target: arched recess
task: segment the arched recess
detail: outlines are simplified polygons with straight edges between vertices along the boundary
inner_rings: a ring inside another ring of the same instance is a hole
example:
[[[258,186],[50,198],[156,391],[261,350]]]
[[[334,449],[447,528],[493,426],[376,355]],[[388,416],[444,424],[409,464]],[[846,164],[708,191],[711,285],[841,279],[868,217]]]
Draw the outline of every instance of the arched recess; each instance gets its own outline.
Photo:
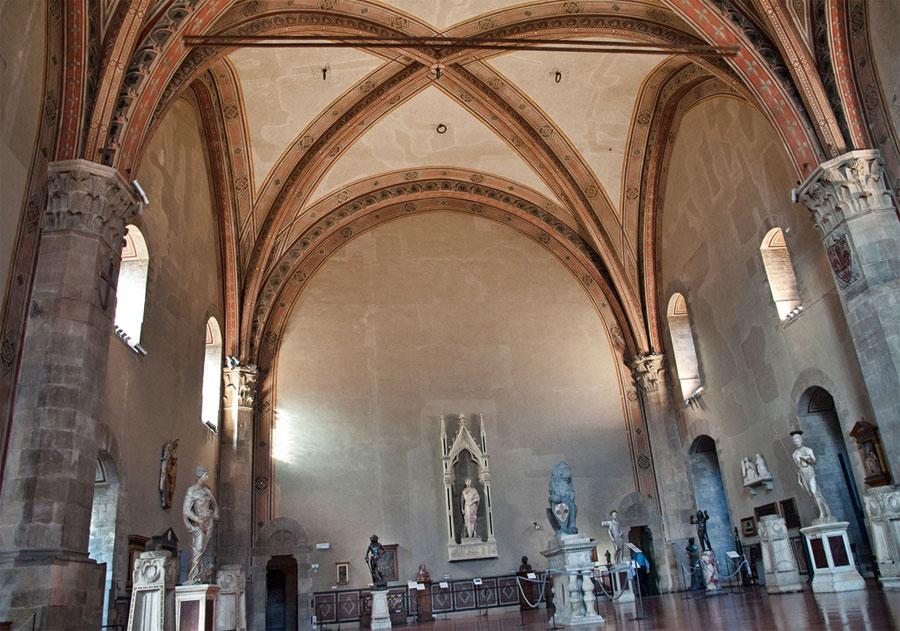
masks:
[[[818,484],[833,515],[842,521],[849,522],[847,533],[855,558],[859,561],[861,571],[871,571],[872,557],[861,500],[849,458],[834,398],[828,390],[817,385],[807,388],[800,397],[797,406],[798,423],[803,433],[803,444],[811,448],[816,456],[815,472]],[[798,505],[807,507],[810,518],[817,516],[813,501],[798,487]]]
[[[684,296],[677,292],[671,296],[667,309],[667,320],[677,372],[681,388],[682,396],[686,400],[693,394],[697,393],[702,386],[700,378],[699,365],[696,353],[693,334],[688,310]]]
[[[651,563],[651,573],[648,578],[649,594],[671,591],[674,587],[672,568],[670,567],[674,562],[671,551],[667,549],[664,524],[657,503],[649,496],[635,492],[624,497],[616,507],[626,540],[640,548]],[[628,559],[630,555],[626,552],[624,557]]]
[[[722,478],[715,440],[708,435],[701,435],[694,440],[688,452],[696,509],[708,512],[707,533],[712,547],[721,563],[724,563],[725,552],[733,549],[733,532],[729,514],[727,498]],[[698,540],[696,545],[701,546]]]
[[[203,369],[201,419],[203,423],[213,431],[217,431],[220,416],[223,358],[223,344],[221,330],[217,321],[213,316],[207,320],[206,327]]]
[[[283,572],[290,569],[295,569],[296,577],[286,577],[285,586],[289,583],[296,586],[297,620],[300,624],[299,628],[308,629],[312,613],[310,603],[312,596],[312,582],[309,576],[312,547],[308,542],[308,537],[303,527],[293,519],[281,517],[270,521],[257,533],[251,553],[251,561],[248,573],[248,628],[259,629],[266,629],[266,606],[268,589],[267,578],[267,568]]]
[[[120,483],[117,469],[113,459],[107,451],[98,454],[95,476],[88,551],[90,558],[100,563],[106,564],[106,573],[103,596],[102,624],[106,626],[110,610],[110,605],[115,599],[115,591],[114,570],[117,516]]]
[[[121,254],[121,262],[116,289],[116,309],[114,323],[116,333],[133,348],[140,343],[141,331],[144,315],[149,262],[149,251],[142,233],[134,224],[128,225]]]
[[[769,284],[778,314],[780,319],[784,320],[799,314],[802,309],[796,277],[783,232],[780,227],[775,227],[768,232],[763,239],[760,250]]]

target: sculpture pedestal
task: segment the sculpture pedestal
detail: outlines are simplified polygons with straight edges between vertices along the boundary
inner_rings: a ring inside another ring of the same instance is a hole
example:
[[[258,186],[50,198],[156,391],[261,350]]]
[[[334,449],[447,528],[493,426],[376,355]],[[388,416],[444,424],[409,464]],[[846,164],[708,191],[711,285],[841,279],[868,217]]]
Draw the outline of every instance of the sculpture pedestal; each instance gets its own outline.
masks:
[[[226,565],[221,567],[217,573],[217,584],[219,588],[218,597],[216,601],[216,631],[246,631],[246,598],[245,594],[246,578],[244,568],[240,565]]]
[[[865,506],[872,533],[872,545],[878,565],[880,581],[884,590],[900,590],[900,487],[889,485],[867,489],[865,497]]]
[[[415,594],[417,613],[417,622],[429,622],[434,620],[431,597],[432,587],[432,581],[429,580],[420,582],[426,588],[423,590],[416,589]]]
[[[700,560],[707,596],[720,594],[722,591],[720,587],[720,574],[719,565],[713,550],[706,550],[701,553]]]
[[[554,618],[557,623],[565,626],[598,625],[604,624],[604,618],[597,612],[592,577],[592,567],[591,551],[595,545],[586,535],[580,534],[558,535],[549,541],[548,548],[540,553],[548,560],[548,568],[554,573],[554,603],[556,607]]]
[[[611,572],[613,592],[613,603],[618,605],[621,604],[633,603],[635,600],[634,590],[632,589],[633,581],[628,579],[629,569],[629,565],[622,565],[614,568]]]
[[[758,527],[758,535],[761,543],[766,582],[765,586],[768,593],[784,593],[802,591],[802,585],[799,572],[790,543],[784,518],[777,515],[768,515],[761,517]]]
[[[175,580],[177,568],[176,561],[168,551],[150,551],[142,553],[135,561],[133,575],[133,587],[128,622],[128,631],[175,631]]]
[[[215,621],[216,601],[219,590],[219,586],[206,584],[198,584],[196,585],[178,585],[175,590],[176,631],[216,631]]]
[[[372,595],[371,626],[372,631],[388,629],[392,628],[389,609],[387,599],[388,589],[376,589],[372,588]]]
[[[864,580],[856,569],[846,532],[849,522],[836,522],[817,524],[799,530],[805,538],[810,558],[812,559],[814,575],[812,582],[813,592],[837,592],[864,589]]]
[[[496,540],[484,542],[479,538],[463,538],[461,544],[452,543],[448,545],[448,554],[450,562],[490,558],[498,558],[498,552]]]

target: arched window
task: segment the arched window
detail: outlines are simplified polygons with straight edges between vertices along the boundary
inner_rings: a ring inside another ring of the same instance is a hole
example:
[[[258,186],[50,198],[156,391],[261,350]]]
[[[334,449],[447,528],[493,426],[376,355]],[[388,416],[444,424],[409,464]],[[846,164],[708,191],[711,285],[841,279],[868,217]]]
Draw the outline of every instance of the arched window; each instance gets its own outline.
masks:
[[[211,430],[217,431],[221,396],[222,370],[222,358],[223,346],[220,328],[215,318],[210,317],[206,324],[205,349],[205,356],[203,373],[202,394],[201,419]]]
[[[114,326],[116,333],[133,348],[139,352],[143,352],[143,348],[139,345],[144,313],[149,256],[145,239],[136,226],[128,225],[124,239],[125,243],[122,249],[121,262],[116,289],[117,299]]]
[[[789,320],[799,315],[802,310],[796,279],[790,257],[781,228],[774,228],[766,234],[760,247],[761,254],[772,294],[779,317],[784,320]]]
[[[667,311],[667,318],[675,361],[683,396],[686,401],[700,392],[701,386],[698,363],[686,303],[682,294],[676,292],[670,299]]]

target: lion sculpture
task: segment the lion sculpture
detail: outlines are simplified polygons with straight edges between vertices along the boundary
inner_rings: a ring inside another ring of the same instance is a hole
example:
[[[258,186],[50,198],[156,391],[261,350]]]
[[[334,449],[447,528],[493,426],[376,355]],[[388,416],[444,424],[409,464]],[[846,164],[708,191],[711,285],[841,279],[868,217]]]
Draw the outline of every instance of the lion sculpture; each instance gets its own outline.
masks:
[[[557,534],[577,534],[578,530],[575,525],[577,512],[577,507],[574,501],[575,496],[574,487],[572,483],[572,472],[567,462],[561,461],[554,466],[551,473],[549,485],[549,506],[547,513],[551,526]]]

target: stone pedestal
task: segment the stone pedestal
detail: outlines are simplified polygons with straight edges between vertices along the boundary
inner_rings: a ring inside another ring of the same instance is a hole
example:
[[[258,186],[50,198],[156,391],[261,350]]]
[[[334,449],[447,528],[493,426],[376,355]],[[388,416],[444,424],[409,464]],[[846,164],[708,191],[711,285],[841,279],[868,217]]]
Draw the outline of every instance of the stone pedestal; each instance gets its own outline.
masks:
[[[766,515],[761,518],[758,524],[758,534],[761,545],[766,581],[766,589],[769,594],[802,591],[802,584],[796,561],[791,546],[785,521],[783,517],[776,515]]]
[[[720,574],[719,565],[714,551],[710,550],[706,550],[701,553],[700,558],[700,564],[706,589],[706,596],[718,594],[722,592],[720,585]]]
[[[148,551],[142,553],[135,561],[133,575],[133,587],[128,622],[128,631],[175,631],[175,602],[174,591],[178,568],[176,560],[168,551]]]
[[[391,629],[392,627],[387,599],[388,589],[372,589],[372,596],[371,627],[372,631]]]
[[[483,542],[480,538],[463,538],[461,543],[458,544],[452,543],[448,545],[448,554],[450,562],[490,558],[494,558],[498,557],[498,550],[496,541]]]
[[[604,624],[604,618],[597,613],[593,582],[591,578],[593,566],[591,552],[595,544],[586,535],[580,534],[558,535],[549,541],[548,548],[540,553],[548,560],[548,566],[554,576],[554,602],[556,609],[554,616],[556,622],[565,626],[598,625]]]
[[[864,498],[866,511],[870,526],[873,550],[877,560],[882,588],[886,590],[900,590],[900,487],[887,485],[868,489]]]
[[[814,575],[812,583],[813,592],[837,592],[864,589],[864,581],[856,568],[846,531],[850,522],[830,522],[799,529],[804,536],[813,566]]]
[[[246,631],[246,575],[243,567],[239,565],[225,565],[218,570],[216,582],[219,588],[218,597],[216,601],[216,631]]]
[[[216,631],[215,615],[216,611],[216,600],[219,590],[219,586],[207,584],[198,584],[196,585],[180,585],[175,588],[176,631]]]
[[[636,600],[633,588],[633,580],[628,579],[629,571],[629,565],[615,567],[611,572],[614,604],[621,604],[632,603]]]

